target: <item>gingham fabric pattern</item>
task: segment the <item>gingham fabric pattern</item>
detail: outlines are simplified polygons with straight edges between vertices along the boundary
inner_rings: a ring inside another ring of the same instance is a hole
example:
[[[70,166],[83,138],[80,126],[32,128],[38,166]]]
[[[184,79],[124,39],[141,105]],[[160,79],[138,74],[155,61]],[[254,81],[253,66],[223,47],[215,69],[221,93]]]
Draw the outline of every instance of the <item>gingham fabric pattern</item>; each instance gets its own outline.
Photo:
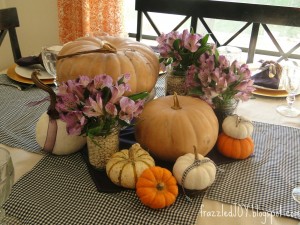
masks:
[[[26,224],[194,224],[200,209],[203,195],[200,195],[190,203],[181,195],[172,207],[161,210],[150,210],[141,204],[133,191],[126,191],[110,194],[97,192],[96,188],[90,177],[81,155],[78,153],[73,155],[58,157],[47,155],[37,166],[14,185],[12,194],[5,206],[9,214],[13,215],[21,219]],[[262,123],[254,122],[255,130],[253,134],[255,145],[255,155],[248,159],[219,166],[225,172],[219,172],[216,180],[204,197],[211,199],[255,209],[271,212],[278,215],[300,219],[299,205],[292,199],[291,192],[294,187],[300,184],[300,164],[299,141],[300,129]],[[45,102],[33,107],[28,107],[27,104],[44,98],[48,94],[40,90],[33,88],[26,91],[20,91],[15,88],[0,85],[1,94],[5,91],[10,93],[8,100],[6,95],[0,95],[2,109],[0,132],[0,143],[22,148],[29,151],[39,151],[39,148],[35,142],[34,125],[41,114],[46,111],[49,103]],[[160,76],[156,86],[156,93],[157,97],[164,96],[164,76]],[[3,74],[0,79],[8,79]]]
[[[293,200],[291,192],[293,188],[300,185],[300,129],[270,124],[260,123],[254,122],[255,128],[253,135],[255,145],[255,151],[253,156],[248,159],[218,166],[225,172],[219,172],[216,181],[207,192],[205,196],[207,198],[244,207],[244,208],[260,210],[270,212],[276,215],[291,217],[296,219],[300,219],[300,204]]]
[[[46,112],[49,105],[49,100],[33,106],[29,104],[41,100],[48,96],[48,93],[40,89],[34,87],[26,90],[27,91],[21,91],[14,87],[10,86],[0,85],[0,105],[1,109],[0,122],[0,143],[33,152],[39,152],[41,149],[35,140],[35,125],[38,119],[42,114],[42,113]],[[5,75],[0,75],[0,83],[15,83]]]
[[[49,101],[45,101],[33,106],[30,104],[42,100],[49,95],[44,91],[35,87],[27,89],[26,91],[21,91],[16,88],[11,86],[1,85],[1,83],[10,84],[18,84],[5,75],[0,75],[0,104],[1,108],[0,123],[0,143],[32,152],[39,152],[42,150],[35,140],[35,125],[41,115],[46,112],[49,105]],[[156,96],[159,97],[164,96],[164,76],[160,76],[157,82],[156,89]],[[10,93],[8,95],[3,93]]]
[[[116,193],[102,193],[98,192],[90,176],[80,153],[77,153],[72,155],[59,157],[50,155],[46,156],[37,164],[33,170],[19,180],[14,186],[13,191],[5,205],[5,209],[9,215],[17,217],[22,223],[27,225],[66,224],[78,225],[89,224],[109,225],[110,224],[128,224],[132,225],[137,224],[141,225],[162,224],[176,224],[181,225],[186,224],[195,224],[196,219],[200,209],[203,195],[199,195],[193,198],[191,202],[187,201],[183,195],[179,196],[174,204],[167,208],[156,210],[151,209],[143,205],[138,198],[134,190],[128,190]]]

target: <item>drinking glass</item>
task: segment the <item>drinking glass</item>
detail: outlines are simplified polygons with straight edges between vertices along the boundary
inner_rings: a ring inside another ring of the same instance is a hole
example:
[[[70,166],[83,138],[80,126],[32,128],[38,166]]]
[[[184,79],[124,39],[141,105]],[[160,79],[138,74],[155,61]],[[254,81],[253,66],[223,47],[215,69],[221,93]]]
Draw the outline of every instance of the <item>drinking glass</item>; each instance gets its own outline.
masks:
[[[300,185],[299,187],[295,187],[292,191],[292,195],[295,201],[298,201],[296,202],[300,203]]]
[[[43,47],[42,50],[41,54],[42,56],[43,64],[47,72],[54,77],[54,83],[56,86],[56,68],[57,56],[62,47],[63,46],[52,46],[48,47]]]
[[[3,207],[4,204],[11,192],[12,187],[14,182],[14,169],[10,154],[5,148],[0,147],[0,225],[9,224],[20,224],[16,218],[8,216],[5,213],[5,209],[4,211]]]
[[[236,61],[241,62],[242,58],[242,50],[240,48],[232,46],[220,46],[222,47],[218,47],[217,49],[219,53],[219,55],[224,55],[229,62],[231,64],[234,60],[238,60]]]
[[[289,117],[296,117],[300,114],[300,110],[297,109],[293,107],[293,103],[294,103],[296,98],[295,97],[298,92],[300,88],[300,67],[295,64],[295,63],[291,62],[287,62],[283,67],[282,78],[282,82],[283,86],[289,95],[286,97],[287,103],[287,105],[283,105],[279,106],[276,108],[277,112],[284,116]]]

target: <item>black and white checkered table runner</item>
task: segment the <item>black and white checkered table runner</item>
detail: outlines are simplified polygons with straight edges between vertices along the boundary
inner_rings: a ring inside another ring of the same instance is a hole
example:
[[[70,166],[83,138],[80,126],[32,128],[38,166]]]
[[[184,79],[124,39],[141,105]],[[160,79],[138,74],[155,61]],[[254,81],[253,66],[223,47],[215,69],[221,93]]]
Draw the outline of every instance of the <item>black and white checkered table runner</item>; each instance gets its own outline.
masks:
[[[133,190],[129,190],[116,193],[102,193],[98,192],[87,170],[87,167],[80,153],[62,157],[53,156],[49,155],[44,157],[40,163],[29,173],[21,178],[13,187],[13,191],[5,205],[5,208],[8,214],[16,217],[24,223],[29,225],[61,224],[139,224],[151,225],[152,224],[194,224],[201,206],[203,196],[200,195],[194,198],[192,202],[188,202],[184,196],[179,196],[174,204],[170,207],[159,210],[154,210],[147,207],[142,204]]]
[[[300,219],[300,205],[292,197],[292,189],[297,186],[300,186],[300,129],[255,122],[255,129],[253,134],[253,138],[255,143],[255,150],[254,154],[251,158],[233,163],[221,165],[220,168],[224,169],[223,173],[219,172],[216,181],[206,194],[206,198],[232,204],[243,207],[245,209],[255,209],[269,212],[275,215],[280,215]]]
[[[133,191],[127,191],[111,194],[97,192],[95,187],[87,171],[86,166],[80,154],[79,153],[69,156],[59,157],[48,155],[31,171],[17,182],[14,187],[13,192],[5,206],[9,214],[19,217],[25,224],[114,224],[118,223],[137,224],[194,224],[200,209],[203,195],[200,195],[190,203],[186,201],[184,197],[180,196],[171,208],[160,210],[150,210],[141,204]],[[219,172],[215,183],[207,192],[205,197],[211,199],[255,209],[271,212],[278,215],[300,219],[299,205],[292,199],[291,192],[292,188],[300,184],[300,156],[299,141],[300,133],[299,129],[255,122],[255,130],[253,136],[255,143],[255,155],[249,159],[227,164],[221,166],[226,172]],[[10,101],[1,94],[0,98],[5,106],[1,110],[0,143],[22,148],[31,151],[40,151],[35,141],[34,126],[38,118],[48,107],[47,101],[34,107],[25,107],[28,103],[40,100],[47,96],[44,92],[34,88],[26,91],[19,91],[13,88],[0,85],[0,92],[9,91]],[[160,77],[156,86],[156,96],[164,96],[164,77]],[[6,76],[0,76],[0,79],[7,79]]]
[[[41,115],[46,112],[49,105],[49,101],[44,101],[42,100],[48,97],[48,93],[38,88],[31,88],[25,91],[21,91],[14,87],[2,85],[0,85],[0,124],[0,143],[9,145],[10,146],[23,149],[32,152],[40,152],[41,150],[35,139],[35,125]],[[156,97],[164,96],[164,76],[160,76],[156,86]],[[5,75],[0,75],[0,83],[6,83],[10,84],[15,83]],[[32,106],[32,103],[38,102],[43,101],[40,103]]]

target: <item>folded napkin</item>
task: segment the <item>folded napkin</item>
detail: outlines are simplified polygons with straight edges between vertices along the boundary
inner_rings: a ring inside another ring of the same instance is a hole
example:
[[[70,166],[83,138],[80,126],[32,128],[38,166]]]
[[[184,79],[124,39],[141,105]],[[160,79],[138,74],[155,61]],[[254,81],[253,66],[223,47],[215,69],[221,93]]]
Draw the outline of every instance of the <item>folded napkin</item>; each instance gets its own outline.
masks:
[[[261,66],[260,69],[261,71],[252,76],[252,78],[254,81],[254,85],[255,85],[272,89],[278,89],[279,87],[281,76],[282,71],[282,67],[276,62],[272,61],[263,61]]]
[[[41,64],[43,67],[43,63],[42,58],[40,53],[38,56],[31,56],[23,57],[17,60],[16,63],[17,64],[20,66],[26,67],[32,65],[37,64]]]

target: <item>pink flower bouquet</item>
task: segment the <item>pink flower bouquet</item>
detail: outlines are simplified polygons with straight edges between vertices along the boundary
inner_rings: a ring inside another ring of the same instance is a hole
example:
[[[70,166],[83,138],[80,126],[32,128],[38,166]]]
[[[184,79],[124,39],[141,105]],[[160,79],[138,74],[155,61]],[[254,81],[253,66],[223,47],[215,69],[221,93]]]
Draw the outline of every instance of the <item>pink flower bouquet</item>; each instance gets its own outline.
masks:
[[[209,36],[208,34],[204,36],[193,32],[189,32],[186,28],[181,34],[177,31],[173,31],[167,34],[161,34],[156,40],[158,43],[159,60],[162,68],[169,65],[173,66],[173,71],[177,71],[178,74],[174,73],[174,75],[184,75],[187,70],[189,66],[195,64],[198,58],[204,53],[208,51],[210,52],[213,51],[213,46],[207,43]]]
[[[217,53],[212,55],[205,53],[200,56],[196,64],[190,66],[186,78],[186,85],[190,95],[195,95],[206,101],[214,108],[216,108],[229,103],[233,99],[247,101],[255,89],[253,86],[253,80],[251,80],[251,72],[249,69],[247,64],[240,65],[239,62],[235,61],[230,65],[226,57]]]
[[[69,80],[61,84],[58,88],[56,108],[59,113],[61,120],[65,121],[67,125],[67,132],[72,135],[81,135],[85,134],[91,137],[102,135],[108,135],[112,129],[118,126],[122,127],[129,126],[132,120],[137,117],[142,111],[144,103],[144,99],[149,93],[143,93],[132,95],[127,97],[123,95],[131,91],[128,82],[130,78],[129,74],[122,75],[114,84],[112,77],[102,74],[104,75],[97,75],[92,79],[87,76],[81,76],[75,80]]]

